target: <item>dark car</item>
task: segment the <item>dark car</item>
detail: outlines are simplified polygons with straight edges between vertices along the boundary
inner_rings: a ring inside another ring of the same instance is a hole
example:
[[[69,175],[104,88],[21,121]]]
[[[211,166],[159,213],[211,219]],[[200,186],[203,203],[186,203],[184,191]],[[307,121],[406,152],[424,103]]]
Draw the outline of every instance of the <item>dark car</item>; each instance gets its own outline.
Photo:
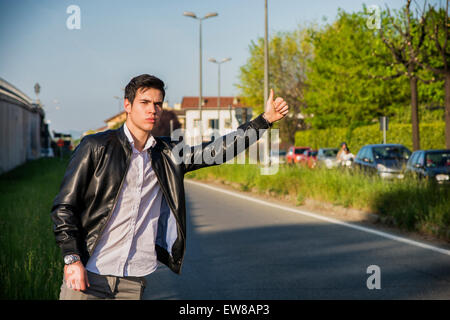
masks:
[[[318,150],[317,161],[317,166],[324,167],[330,169],[337,166],[338,163],[336,157],[339,150],[338,148],[322,148]]]
[[[450,148],[445,150],[419,150],[414,152],[411,156],[407,164],[405,175],[420,178],[424,178],[440,184],[450,184]]]
[[[400,144],[375,144],[373,145],[366,145],[360,149],[354,161],[354,166],[365,173],[377,174],[383,178],[398,178],[402,179],[404,176],[404,170],[411,154],[411,150]]]

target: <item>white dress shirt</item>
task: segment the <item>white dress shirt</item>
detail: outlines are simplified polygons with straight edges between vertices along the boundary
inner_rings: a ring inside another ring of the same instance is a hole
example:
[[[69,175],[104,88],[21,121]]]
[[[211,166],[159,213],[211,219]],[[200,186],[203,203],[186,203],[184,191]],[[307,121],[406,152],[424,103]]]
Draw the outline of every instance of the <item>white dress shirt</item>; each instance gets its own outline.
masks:
[[[141,153],[135,148],[133,138],[125,123],[124,130],[133,150],[130,164],[123,183],[116,205],[96,247],[86,266],[87,271],[103,275],[124,276],[134,276],[138,277],[145,276],[155,271],[158,265],[155,246],[161,207],[162,195],[155,173],[151,165],[148,149],[154,146],[156,142],[153,136],[149,137]]]

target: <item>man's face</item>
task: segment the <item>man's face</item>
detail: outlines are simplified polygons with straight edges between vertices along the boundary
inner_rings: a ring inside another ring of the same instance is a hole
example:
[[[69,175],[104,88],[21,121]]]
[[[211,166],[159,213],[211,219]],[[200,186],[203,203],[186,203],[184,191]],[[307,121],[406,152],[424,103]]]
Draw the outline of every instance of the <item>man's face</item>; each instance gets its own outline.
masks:
[[[163,97],[162,93],[160,90],[152,88],[140,88],[136,93],[135,99],[132,104],[125,98],[125,109],[128,114],[128,117],[133,124],[140,129],[146,131],[151,131],[156,124],[159,119],[160,115],[162,111]]]

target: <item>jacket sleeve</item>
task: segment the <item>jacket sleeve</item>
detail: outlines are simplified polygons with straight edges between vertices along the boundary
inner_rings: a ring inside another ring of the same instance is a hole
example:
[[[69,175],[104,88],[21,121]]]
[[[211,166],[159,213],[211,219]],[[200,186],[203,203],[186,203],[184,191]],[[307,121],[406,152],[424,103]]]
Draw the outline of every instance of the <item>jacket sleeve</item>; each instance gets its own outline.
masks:
[[[84,195],[95,169],[94,162],[95,155],[93,149],[90,137],[85,136],[72,154],[60,187],[60,191],[54,200],[51,211],[51,218],[53,222],[53,229],[57,243],[61,250],[63,256],[70,254],[75,254],[82,255],[82,251],[80,245],[83,236],[80,215],[84,207]]]
[[[238,127],[237,131],[233,132],[213,141],[204,143],[198,146],[190,147],[188,151],[184,156],[185,172],[193,171],[198,169],[223,163],[235,157],[246,149],[260,138],[266,129],[269,129],[272,125],[261,114],[254,119]]]

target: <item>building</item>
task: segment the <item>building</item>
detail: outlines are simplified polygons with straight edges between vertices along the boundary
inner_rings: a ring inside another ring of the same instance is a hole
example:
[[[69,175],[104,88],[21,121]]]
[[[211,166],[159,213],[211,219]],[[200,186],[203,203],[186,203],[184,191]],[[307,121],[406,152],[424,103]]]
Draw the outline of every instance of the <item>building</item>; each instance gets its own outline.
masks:
[[[45,123],[45,113],[39,101],[35,103],[25,94],[8,82],[0,78],[0,173],[8,171],[30,160],[41,157],[43,151],[50,149],[50,137],[48,129],[48,124]]]
[[[219,97],[203,97],[203,102],[201,114],[198,106],[199,97],[183,97],[181,105],[181,109],[185,114],[185,121],[184,125],[185,133],[185,137],[188,144],[196,144],[202,141],[209,141],[214,134],[222,136],[236,130],[239,125],[251,119],[252,115],[252,109],[242,103],[239,97],[226,97],[220,97],[220,108],[219,106]]]

